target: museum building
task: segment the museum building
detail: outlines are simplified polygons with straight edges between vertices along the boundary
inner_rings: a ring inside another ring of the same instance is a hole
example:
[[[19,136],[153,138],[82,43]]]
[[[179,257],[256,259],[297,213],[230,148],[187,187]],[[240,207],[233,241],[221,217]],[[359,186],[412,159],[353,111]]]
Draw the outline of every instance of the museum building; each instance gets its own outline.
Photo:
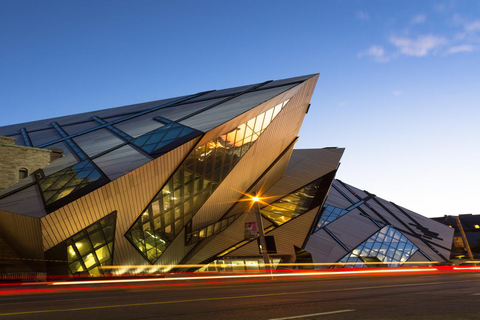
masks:
[[[0,136],[14,138],[17,146],[49,150],[58,155],[47,165],[0,192],[0,246],[4,255],[0,260],[0,273],[19,271],[46,272],[50,274],[98,274],[136,272],[162,272],[176,270],[182,265],[187,269],[220,270],[244,268],[254,270],[263,266],[255,233],[245,231],[257,222],[252,210],[251,195],[258,194],[261,199],[259,206],[264,231],[269,240],[269,254],[273,263],[309,263],[318,268],[378,265],[397,266],[407,263],[448,261],[453,233],[451,228],[335,179],[344,148],[294,149],[302,122],[310,107],[310,100],[319,74],[305,76],[221,90],[216,90],[162,100],[1,127]]]

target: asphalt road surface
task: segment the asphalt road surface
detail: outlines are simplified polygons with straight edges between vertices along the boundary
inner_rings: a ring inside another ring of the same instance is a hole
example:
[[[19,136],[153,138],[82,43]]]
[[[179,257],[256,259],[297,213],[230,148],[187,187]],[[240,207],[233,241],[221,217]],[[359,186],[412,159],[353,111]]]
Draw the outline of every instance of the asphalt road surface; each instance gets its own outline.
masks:
[[[338,278],[313,278],[286,280],[256,280],[227,281],[191,284],[184,282],[172,284],[142,283],[110,285],[106,288],[102,285],[57,286],[53,292],[42,292],[28,291],[1,295],[1,290],[14,290],[18,287],[0,287],[0,319],[139,319],[276,319],[480,319],[480,273],[463,273],[461,274],[442,274],[346,277]],[[44,284],[30,287],[34,290],[45,288]]]

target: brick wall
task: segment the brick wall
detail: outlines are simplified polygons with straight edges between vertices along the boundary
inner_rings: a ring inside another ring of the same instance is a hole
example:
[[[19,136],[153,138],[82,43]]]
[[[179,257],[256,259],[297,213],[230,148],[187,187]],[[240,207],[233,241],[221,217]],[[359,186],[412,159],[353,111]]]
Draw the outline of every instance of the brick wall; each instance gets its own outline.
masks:
[[[36,170],[49,164],[51,160],[51,151],[46,149],[33,148],[15,145],[15,138],[4,137],[0,136],[0,191],[19,181],[19,173],[20,169],[26,169],[29,175]]]

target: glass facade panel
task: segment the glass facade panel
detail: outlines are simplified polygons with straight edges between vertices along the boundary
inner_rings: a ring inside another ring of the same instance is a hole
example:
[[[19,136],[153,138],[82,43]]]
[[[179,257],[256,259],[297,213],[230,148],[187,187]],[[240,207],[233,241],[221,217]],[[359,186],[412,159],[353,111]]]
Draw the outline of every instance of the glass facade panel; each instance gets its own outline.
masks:
[[[343,267],[366,267],[370,262],[377,266],[382,265],[390,267],[396,267],[401,265],[411,257],[418,249],[418,248],[399,231],[389,224],[381,229],[343,258],[338,261],[345,264]]]
[[[67,246],[67,257],[69,270],[70,274],[84,274],[95,275],[108,273],[99,267],[102,266],[112,265],[113,261],[113,253],[114,233],[116,222],[116,212],[114,212],[66,240]]]
[[[323,208],[322,209],[321,216],[314,231],[315,232],[319,230],[323,227],[344,215],[345,214],[349,212],[349,211],[340,208],[325,204]]]
[[[187,245],[195,244],[199,241],[212,236],[216,235],[225,230],[228,226],[232,224],[239,215],[235,215],[218,221],[215,223],[207,226],[201,229],[186,233],[186,241]],[[197,234],[200,236],[193,236],[193,234]]]
[[[96,169],[90,161],[86,160],[62,170],[40,179],[39,180],[39,186],[44,198],[46,206],[68,195],[73,192],[82,188],[100,179],[102,176]]]
[[[125,235],[131,242],[147,259],[150,263],[154,263],[189,221],[204,202],[214,191],[218,185],[228,174],[245,153],[267,127],[262,126],[259,130],[254,132],[248,139],[243,139],[247,127],[253,131],[256,118],[265,118],[265,112],[232,130],[202,145],[198,146],[191,152],[158,193],[144,212]],[[153,211],[151,204],[156,202],[161,203],[159,214]],[[205,237],[208,230],[202,230],[201,236],[199,232],[199,238]],[[159,218],[163,223],[155,225],[155,220]],[[284,106],[286,102],[280,103],[280,108]]]
[[[179,145],[188,141],[202,134],[200,131],[172,122],[153,131],[147,133],[133,140],[132,143],[133,143],[150,154],[157,154],[164,153],[174,148]]]
[[[261,209],[260,211],[262,215],[271,221],[277,226],[281,225],[290,220],[320,205],[325,195],[325,191],[321,186],[323,177],[322,177],[307,185]]]

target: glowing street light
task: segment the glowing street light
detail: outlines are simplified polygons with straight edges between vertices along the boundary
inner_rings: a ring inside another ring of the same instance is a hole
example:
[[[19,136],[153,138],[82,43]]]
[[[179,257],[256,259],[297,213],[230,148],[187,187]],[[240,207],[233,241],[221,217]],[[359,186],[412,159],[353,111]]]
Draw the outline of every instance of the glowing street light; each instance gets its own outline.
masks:
[[[264,230],[263,226],[263,222],[261,216],[259,207],[260,197],[259,197],[254,193],[252,198],[251,196],[251,198],[254,203],[253,204],[252,209],[254,210],[257,222],[258,235],[259,239],[259,248],[264,260],[265,269],[266,273],[271,272],[270,264],[270,260],[268,255],[266,243]]]

